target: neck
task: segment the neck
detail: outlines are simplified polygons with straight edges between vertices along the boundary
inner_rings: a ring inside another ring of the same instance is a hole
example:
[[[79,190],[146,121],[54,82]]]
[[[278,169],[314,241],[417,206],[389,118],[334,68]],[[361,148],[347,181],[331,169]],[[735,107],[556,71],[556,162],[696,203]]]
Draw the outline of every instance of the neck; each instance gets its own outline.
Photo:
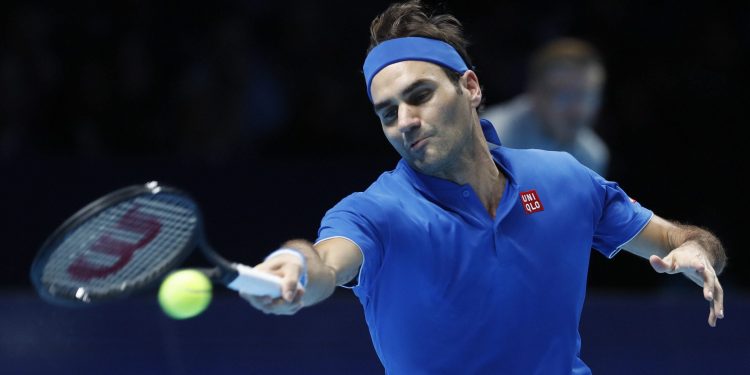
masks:
[[[462,153],[450,167],[436,174],[435,177],[446,179],[462,185],[467,184],[471,186],[491,216],[494,217],[505,187],[506,179],[495,163],[489,151],[487,143],[482,132],[478,117],[476,117],[472,139]]]

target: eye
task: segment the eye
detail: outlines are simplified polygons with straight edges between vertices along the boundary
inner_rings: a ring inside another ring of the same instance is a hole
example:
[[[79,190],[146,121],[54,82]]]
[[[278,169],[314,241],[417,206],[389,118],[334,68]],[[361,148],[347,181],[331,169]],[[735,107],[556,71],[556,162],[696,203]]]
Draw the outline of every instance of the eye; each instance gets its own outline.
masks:
[[[409,99],[410,104],[421,104],[427,102],[431,97],[434,91],[435,90],[429,89],[425,89],[415,92]]]
[[[394,107],[390,107],[382,112],[381,113],[381,122],[385,125],[391,124],[392,123],[396,120],[397,114],[397,109]]]

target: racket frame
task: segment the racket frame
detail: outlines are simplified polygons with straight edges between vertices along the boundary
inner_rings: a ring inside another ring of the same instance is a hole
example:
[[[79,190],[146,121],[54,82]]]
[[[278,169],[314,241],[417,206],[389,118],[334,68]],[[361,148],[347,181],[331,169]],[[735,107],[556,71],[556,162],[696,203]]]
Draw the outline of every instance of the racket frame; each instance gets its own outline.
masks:
[[[218,267],[212,270],[206,270],[206,274],[214,280],[223,284],[227,283],[237,276],[236,268],[229,262],[220,256],[208,245],[203,232],[203,218],[200,210],[195,200],[188,194],[176,188],[161,185],[153,181],[142,185],[132,185],[109,193],[97,199],[80,209],[61,224],[43,243],[32,264],[30,272],[31,281],[39,295],[47,301],[58,305],[75,306],[88,305],[100,302],[124,298],[136,292],[152,287],[187,259],[190,254],[198,247],[210,263]],[[142,279],[136,280],[129,280],[120,292],[111,292],[100,294],[94,294],[80,286],[73,295],[71,288],[64,288],[60,291],[54,291],[54,285],[50,285],[42,281],[45,266],[59,245],[82,224],[109,208],[128,200],[144,195],[161,193],[172,194],[184,197],[195,204],[196,225],[185,245],[166,263],[159,269]]]

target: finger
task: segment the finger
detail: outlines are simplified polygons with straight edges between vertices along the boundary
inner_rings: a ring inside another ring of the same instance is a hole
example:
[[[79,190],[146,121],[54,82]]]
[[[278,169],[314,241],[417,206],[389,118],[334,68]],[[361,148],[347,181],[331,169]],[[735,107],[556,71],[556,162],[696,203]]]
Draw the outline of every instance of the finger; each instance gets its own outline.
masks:
[[[266,296],[262,297],[255,297],[250,299],[251,304],[259,310],[267,314],[273,314],[277,315],[282,314],[286,307],[287,302],[280,298],[273,299],[269,297]]]
[[[295,303],[291,304],[287,304],[280,314],[283,315],[291,315],[295,314],[303,307],[301,303]]]
[[[272,298],[268,296],[256,296],[245,294],[240,294],[242,298],[248,301],[256,309],[266,314],[281,315],[292,315],[299,311],[303,306],[301,299],[302,295],[304,295],[304,288],[298,288],[294,301],[291,304],[282,298]]]
[[[299,303],[301,306],[301,300],[305,293],[305,288],[303,287],[299,287],[298,286],[296,295],[293,301],[293,303]]]
[[[651,265],[656,272],[661,273],[674,273],[673,270],[674,267],[671,256],[667,256],[663,258],[661,258],[653,254],[649,259]]]
[[[256,298],[257,300],[257,297],[252,295],[243,293],[244,292],[239,292],[240,297],[252,304],[255,303],[257,303]]]
[[[279,315],[291,315],[297,312],[303,305],[299,302],[290,303],[283,299],[280,298],[275,300],[270,304],[266,306],[266,310],[272,314]]]
[[[270,308],[280,308],[285,305],[290,305],[301,304],[301,301],[305,293],[305,288],[298,284],[295,291],[295,295],[293,297],[292,301],[288,301],[286,298],[282,297],[271,299],[265,305]]]
[[[260,297],[247,294],[240,293],[240,296],[247,301],[256,309],[268,315],[269,311],[267,311],[268,299],[265,297]]]
[[[710,304],[710,311],[709,315],[708,322],[711,327],[715,327],[717,323],[717,319],[723,319],[724,315],[723,296],[723,290],[717,278],[715,282],[714,293],[714,298]]]
[[[295,298],[296,294],[297,296],[298,283],[300,276],[300,267],[296,265],[289,264],[284,267],[283,272],[281,283],[282,289],[282,293],[281,295],[284,300],[291,303]]]
[[[711,303],[710,307],[710,311],[708,319],[708,324],[712,327],[716,327],[716,320],[715,305],[712,301]]]
[[[714,301],[714,291],[717,280],[713,272],[706,272],[704,271],[699,273],[703,280],[703,290],[704,298],[708,301]]]
[[[715,310],[716,316],[719,320],[724,318],[724,301],[723,303],[724,295],[723,289],[717,278],[715,283],[714,292],[714,298],[713,302]]]

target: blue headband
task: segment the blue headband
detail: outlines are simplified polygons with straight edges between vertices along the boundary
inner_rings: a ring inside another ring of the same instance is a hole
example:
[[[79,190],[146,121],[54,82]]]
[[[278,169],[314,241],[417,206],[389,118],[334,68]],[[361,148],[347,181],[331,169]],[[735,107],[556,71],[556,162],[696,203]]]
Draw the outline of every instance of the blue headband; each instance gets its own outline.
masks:
[[[381,43],[371,50],[365,60],[363,67],[366,83],[368,96],[372,102],[371,89],[371,85],[373,77],[384,68],[390,65],[398,62],[410,60],[430,62],[453,70],[461,74],[467,71],[468,67],[459,54],[450,44],[439,40],[420,37],[405,37],[403,38],[392,39]]]

